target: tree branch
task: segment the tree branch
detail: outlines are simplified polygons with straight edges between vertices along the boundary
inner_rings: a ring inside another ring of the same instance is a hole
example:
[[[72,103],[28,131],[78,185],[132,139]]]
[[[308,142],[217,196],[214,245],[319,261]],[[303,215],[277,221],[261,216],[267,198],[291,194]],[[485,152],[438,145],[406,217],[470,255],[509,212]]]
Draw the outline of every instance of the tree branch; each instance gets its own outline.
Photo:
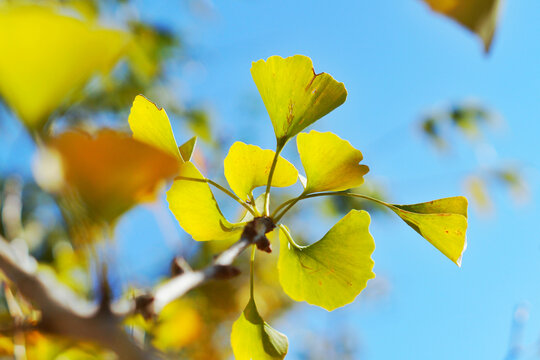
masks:
[[[276,227],[269,217],[256,217],[246,225],[240,239],[230,247],[217,256],[209,266],[201,270],[193,271],[188,268],[176,276],[162,284],[158,285],[152,293],[143,295],[136,299],[134,312],[142,314],[146,318],[151,318],[161,311],[167,304],[181,297],[189,291],[199,286],[212,279],[227,279],[237,275],[241,272],[231,264],[248,246],[254,244],[261,250],[271,252],[270,244],[265,234]]]
[[[137,360],[155,359],[156,355],[142,349],[132,342],[127,334],[123,329],[119,318],[106,311],[101,311],[98,307],[79,301],[74,303],[74,296],[67,296],[68,302],[65,296],[66,292],[62,287],[53,285],[50,279],[40,279],[32,270],[32,265],[36,260],[26,254],[27,259],[23,259],[6,240],[0,237],[0,269],[16,286],[22,295],[33,303],[41,311],[42,317],[37,326],[38,330],[79,340],[92,341],[115,352],[120,359]]]

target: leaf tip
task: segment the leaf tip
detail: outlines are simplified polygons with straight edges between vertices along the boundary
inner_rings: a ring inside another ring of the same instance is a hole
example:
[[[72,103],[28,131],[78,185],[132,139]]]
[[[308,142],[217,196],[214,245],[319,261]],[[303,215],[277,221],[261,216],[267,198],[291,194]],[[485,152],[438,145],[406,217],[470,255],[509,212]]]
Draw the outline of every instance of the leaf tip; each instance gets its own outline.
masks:
[[[465,252],[467,248],[467,239],[465,236],[463,249],[459,257],[455,262],[457,266],[461,268],[462,263],[462,259]]]

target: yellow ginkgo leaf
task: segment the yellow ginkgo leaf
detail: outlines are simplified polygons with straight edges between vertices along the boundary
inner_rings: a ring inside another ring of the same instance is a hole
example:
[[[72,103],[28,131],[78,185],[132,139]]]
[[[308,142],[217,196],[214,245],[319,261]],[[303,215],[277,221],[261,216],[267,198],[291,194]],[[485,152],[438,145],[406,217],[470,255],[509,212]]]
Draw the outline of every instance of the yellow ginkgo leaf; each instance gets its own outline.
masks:
[[[297,301],[305,301],[314,305],[320,306],[330,311],[352,302],[356,297],[366,286],[368,280],[376,277],[372,271],[374,264],[371,256],[375,248],[373,238],[369,232],[370,216],[366,211],[352,210],[342,219],[319,241],[309,246],[300,246],[295,243],[286,228],[280,227],[280,251],[278,264],[279,280],[285,292],[293,299]]]
[[[435,11],[445,15],[454,20],[479,36],[483,42],[485,51],[489,51],[495,30],[497,21],[497,17],[500,0],[423,0]]]
[[[127,33],[97,27],[93,21],[81,20],[61,14],[55,6],[9,4],[0,6],[0,48],[3,55],[0,58],[0,94],[28,128],[38,129],[46,122],[51,113],[64,103],[76,91],[81,89],[95,73],[108,71],[128,49],[129,39]]]
[[[264,321],[259,314],[253,299],[251,298],[248,304],[239,318],[233,324],[231,336],[231,343],[234,355],[236,360],[279,360],[284,359],[288,351],[288,340],[286,336],[274,329]]]
[[[310,131],[312,132],[299,134],[297,138],[297,145],[301,160],[306,173],[307,181],[304,192],[305,194],[309,193],[325,191],[338,191],[350,189],[361,185],[364,181],[363,177],[369,170],[368,166],[359,164],[363,157],[361,152],[353,147],[349,142],[340,138],[336,135],[330,132],[322,133],[315,131]]]
[[[228,222],[221,212],[209,186],[205,181],[204,177],[195,166],[192,162],[186,162],[181,166],[179,175],[173,183],[171,188],[167,193],[167,199],[170,209],[175,216],[181,227],[197,241],[224,240],[238,239],[242,231],[242,226],[236,226]]]
[[[417,232],[457,265],[461,267],[462,256],[466,248],[467,212],[468,203],[466,198],[460,196],[441,199],[428,202],[410,205],[389,205],[389,208],[392,210]]]
[[[272,56],[265,61],[260,60],[252,64],[251,74],[262,98],[272,122],[278,143],[281,146],[305,128],[338,107],[345,101],[347,94],[344,84],[336,81],[329,74],[323,73],[316,74],[310,58],[300,55],[284,58],[277,56]]]
[[[133,103],[128,120],[134,138],[141,141],[161,149],[175,157],[181,162],[183,162],[178,146],[173,133],[169,119],[164,109],[159,107],[142,95],[137,95]]]
[[[232,190],[243,200],[248,200],[254,188],[266,185],[271,166],[276,152],[269,150],[264,150],[259,147],[254,145],[250,145],[240,142],[235,142],[231,147],[224,161],[224,174]],[[291,186],[297,181],[298,173],[294,166],[289,162],[280,156],[277,163],[272,180],[272,186],[279,187]]]
[[[178,171],[178,164],[175,158],[160,150],[121,133],[108,130],[103,130],[94,136],[79,132],[66,132],[54,138],[47,145],[58,153],[61,160],[64,185],[59,189],[65,194],[76,195],[86,210],[86,215],[93,220],[112,222],[120,215],[137,203],[154,198],[157,186],[163,181],[175,175]]]
[[[159,349],[163,351],[168,351],[179,350],[192,343],[198,339],[202,334],[204,329],[203,320],[196,308],[186,300],[178,299],[166,305],[160,313],[156,323],[151,332],[153,336],[152,343]]]

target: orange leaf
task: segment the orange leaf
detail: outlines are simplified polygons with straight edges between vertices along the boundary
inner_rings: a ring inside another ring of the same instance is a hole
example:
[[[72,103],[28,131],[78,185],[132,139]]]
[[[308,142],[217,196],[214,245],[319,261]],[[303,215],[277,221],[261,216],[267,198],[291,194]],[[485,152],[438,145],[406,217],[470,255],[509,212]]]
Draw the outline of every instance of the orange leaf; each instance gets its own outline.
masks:
[[[110,222],[139,202],[153,198],[159,183],[175,175],[178,171],[178,163],[176,158],[160,150],[121,133],[108,130],[103,130],[93,137],[85,133],[79,132],[66,132],[55,138],[48,144],[59,153],[62,161],[63,177],[64,184],[63,193],[67,193],[78,197],[90,219]]]

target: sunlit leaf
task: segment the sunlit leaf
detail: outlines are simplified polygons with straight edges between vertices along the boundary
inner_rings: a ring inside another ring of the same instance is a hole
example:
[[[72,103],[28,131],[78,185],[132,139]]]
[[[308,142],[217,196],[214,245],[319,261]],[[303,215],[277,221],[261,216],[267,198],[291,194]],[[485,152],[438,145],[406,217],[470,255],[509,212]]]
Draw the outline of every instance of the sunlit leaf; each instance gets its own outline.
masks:
[[[104,29],[96,26],[94,21],[80,20],[60,14],[55,7],[9,4],[0,6],[0,47],[3,56],[0,56],[0,94],[28,127],[35,129],[41,127],[53,111],[63,104],[74,92],[81,89],[95,73],[108,71],[126,51],[129,39],[126,33],[120,31]]]
[[[277,56],[272,56],[265,61],[260,60],[252,64],[251,74],[262,98],[272,122],[278,143],[283,144],[305,128],[341,105],[345,101],[347,94],[344,84],[336,81],[329,74],[323,73],[316,74],[310,58],[300,55],[284,58]]]
[[[5,356],[5,357],[9,356],[13,356],[14,347],[13,338],[11,337],[0,335],[0,356]]]
[[[369,231],[370,217],[368,213],[364,211],[352,210],[342,219],[319,241],[309,246],[297,246],[286,229],[280,229],[280,250],[278,266],[280,282],[285,292],[293,299],[297,301],[305,301],[314,305],[320,306],[330,311],[352,302],[365,287],[368,280],[376,277],[372,270],[374,263],[371,256],[376,246]]]
[[[236,360],[269,360],[284,359],[288,349],[288,340],[286,336],[269,326],[261,317],[258,312],[254,301],[251,299],[241,315],[232,326],[231,343],[234,354]]]
[[[462,256],[466,248],[467,212],[468,203],[466,198],[462,197],[451,197],[428,202],[410,205],[391,205],[390,208],[410,226],[446,256],[459,266],[461,266]]]
[[[233,225],[227,221],[221,212],[209,186],[204,180],[204,176],[198,170],[192,162],[186,162],[181,167],[179,176],[173,183],[171,188],[167,193],[167,199],[170,209],[178,221],[181,227],[197,241],[222,240],[239,239],[243,227]]]
[[[134,100],[128,120],[134,138],[159,148],[177,158],[181,162],[183,162],[167,115],[164,109],[157,106],[142,95],[138,95]]]
[[[165,180],[175,175],[178,170],[178,164],[175,158],[164,152],[147,144],[131,138],[124,134],[107,130],[102,130],[94,136],[80,132],[66,132],[53,139],[47,144],[58,153],[61,159],[64,183],[62,190],[77,194],[88,212],[88,216],[97,220],[112,221],[137,203],[154,199],[157,186]]]
[[[163,351],[179,350],[198,339],[202,332],[203,328],[203,320],[197,310],[185,300],[180,299],[169,303],[160,313],[156,325],[152,330],[153,339],[152,343],[159,349]]]
[[[194,152],[197,140],[197,136],[195,136],[180,146],[178,148],[182,157],[185,162],[190,161]]]
[[[424,0],[433,10],[449,17],[478,35],[484,43],[485,52],[489,51],[496,27],[498,10],[500,2],[499,0]]]
[[[224,161],[224,174],[232,190],[243,200],[247,200],[252,192],[254,188],[267,184],[269,172],[274,158],[275,152],[271,150],[264,150],[257,146],[253,145],[248,145],[241,142],[235,142],[231,147]],[[272,186],[279,187],[284,187],[292,185],[297,181],[298,173],[294,166],[289,162],[283,158],[279,157],[273,177],[272,182]]]
[[[349,142],[342,139],[330,132],[322,133],[313,130],[312,132],[298,134],[297,143],[299,154],[306,173],[307,184],[303,193],[309,193],[325,191],[338,191],[345,190],[359,186],[365,181],[363,177],[369,170],[368,166],[358,164],[363,158],[362,153],[351,146]]]

